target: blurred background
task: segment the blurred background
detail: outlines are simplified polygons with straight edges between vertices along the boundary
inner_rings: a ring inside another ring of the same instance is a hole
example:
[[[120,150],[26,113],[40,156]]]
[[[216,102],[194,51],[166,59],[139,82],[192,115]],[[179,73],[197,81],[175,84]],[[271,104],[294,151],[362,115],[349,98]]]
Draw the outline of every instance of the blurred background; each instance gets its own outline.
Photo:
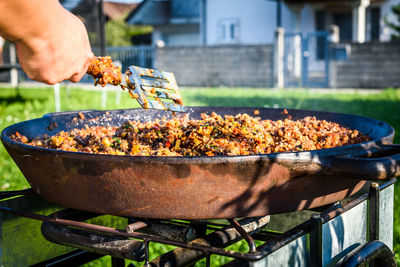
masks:
[[[88,31],[93,50],[97,56],[108,55],[125,70],[131,65],[158,69],[173,72],[180,87],[185,105],[210,106],[239,106],[320,110],[361,115],[385,121],[394,127],[396,131],[394,143],[400,143],[400,2],[396,0],[312,0],[308,1],[286,0],[123,0],[117,1],[95,0],[60,0],[61,4],[84,22]],[[65,82],[53,86],[49,86],[29,80],[19,67],[14,45],[7,41],[1,41],[0,48],[0,129],[18,122],[40,117],[47,113],[58,111],[88,109],[110,109],[140,107],[128,94],[115,87],[95,87],[91,78],[86,76],[77,84]],[[2,145],[0,145],[0,190],[28,189],[29,185]],[[400,254],[400,186],[396,182],[394,200],[394,229],[393,250]],[[111,266],[106,261],[99,261],[88,266]],[[400,256],[396,254],[396,260],[400,265]],[[166,248],[156,248],[162,252]]]
[[[96,0],[61,0],[62,5],[82,19],[87,28],[95,55],[111,55],[114,61],[118,61],[124,70],[130,65],[163,69],[175,73],[180,86],[221,87],[275,87],[279,88],[298,87],[341,88],[383,88],[400,86],[400,76],[397,71],[400,59],[398,40],[400,35],[399,4],[398,0],[352,0],[340,1],[318,0],[303,1],[291,0],[254,0],[250,2],[243,0],[153,0],[143,1],[122,0],[118,1]],[[21,71],[17,76],[3,70],[0,74],[0,81],[15,83],[28,80]],[[3,46],[3,64],[13,64],[16,62],[14,49],[6,42]],[[91,82],[90,78],[85,77],[82,82]]]

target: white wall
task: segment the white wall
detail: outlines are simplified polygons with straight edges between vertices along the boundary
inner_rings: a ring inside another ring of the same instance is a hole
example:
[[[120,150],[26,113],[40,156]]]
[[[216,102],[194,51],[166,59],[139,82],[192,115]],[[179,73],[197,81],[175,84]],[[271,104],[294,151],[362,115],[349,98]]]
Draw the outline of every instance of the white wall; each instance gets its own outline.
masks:
[[[286,4],[282,3],[282,26],[285,30],[287,32],[291,32],[295,31],[296,27],[295,22],[296,22],[292,12]]]
[[[301,13],[301,27],[303,34],[306,33],[314,32],[316,31],[315,20],[315,8],[312,6],[308,4],[306,5],[304,5],[304,6]]]
[[[238,19],[240,27],[239,39],[238,43],[243,44],[269,44],[273,43],[274,37],[274,32],[276,28],[276,3],[272,1],[260,0],[253,0],[249,1],[243,0],[208,0],[206,3],[207,16],[206,20],[207,34],[207,45],[223,44],[218,38],[218,22],[222,19]],[[299,14],[299,22],[295,15],[296,9],[282,3],[282,25],[287,32],[294,32],[299,31],[306,33],[315,31],[314,7],[308,4],[302,4],[298,10]]]
[[[200,34],[198,25],[192,24],[194,25],[179,25],[175,24],[175,25],[154,26],[154,30],[152,36],[152,45],[159,45],[159,41],[163,41],[165,46],[196,46],[201,45],[200,38]]]
[[[276,3],[271,1],[261,0],[206,0],[206,12],[207,44],[210,45],[222,44],[218,39],[218,22],[222,19],[238,19],[239,23],[239,38],[238,43],[243,44],[269,44],[273,43],[274,37],[274,31],[276,27]]]
[[[204,0],[206,5],[206,45],[212,45],[227,44],[220,39],[218,26],[221,20],[231,19],[237,21],[239,25],[239,35],[238,39],[233,41],[232,44],[247,44],[251,45],[266,44],[272,44],[274,40],[274,32],[276,28],[276,21],[277,17],[276,10],[276,2],[264,0]],[[316,31],[315,22],[315,10],[318,8],[327,8],[324,3],[288,5],[282,2],[282,25],[287,32],[296,32],[300,31],[305,35],[308,33]],[[202,37],[196,32],[189,32],[154,34],[155,39],[163,38],[167,45],[198,45],[202,43]],[[381,5],[381,41],[386,41],[390,40],[391,31],[385,23],[384,18],[386,18],[390,21],[396,21],[396,18],[390,10],[391,6],[398,3],[399,0],[388,0]],[[327,16],[327,29],[332,20],[332,10],[327,10],[326,14]]]
[[[196,46],[200,44],[200,33],[170,33],[167,35],[165,35],[165,40],[164,40],[167,46]]]
[[[301,31],[304,34],[311,32],[315,32],[315,8],[308,4],[302,4],[301,6],[293,7],[283,4],[282,7],[282,22],[283,26],[287,32],[297,32]],[[299,11],[299,22],[296,18],[295,13]]]

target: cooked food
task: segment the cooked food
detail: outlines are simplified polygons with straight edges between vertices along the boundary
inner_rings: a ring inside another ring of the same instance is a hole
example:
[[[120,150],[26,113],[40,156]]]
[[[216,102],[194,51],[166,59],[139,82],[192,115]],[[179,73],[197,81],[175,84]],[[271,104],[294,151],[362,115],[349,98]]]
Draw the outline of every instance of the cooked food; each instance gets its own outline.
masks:
[[[17,132],[12,136],[14,140],[35,146],[69,151],[119,155],[161,156],[204,156],[227,155],[244,155],[313,150],[342,146],[364,142],[370,140],[369,137],[356,130],[346,128],[336,123],[323,120],[318,120],[314,117],[306,117],[300,120],[287,119],[274,121],[251,116],[246,114],[230,115],[221,116],[215,113],[210,115],[202,114],[199,120],[189,119],[188,115],[184,116],[146,122],[134,121],[127,121],[119,127],[107,126],[86,127],[82,129],[74,129],[68,132],[62,131],[53,136],[42,136],[30,140]]]
[[[87,73],[93,77],[95,81],[95,85],[99,84],[104,87],[107,84],[111,84],[116,86],[121,84],[122,78],[121,67],[116,67],[109,56],[104,57],[94,57],[91,61],[88,68]]]
[[[167,105],[161,101],[161,98],[169,99],[178,105],[183,106],[183,101],[176,84],[175,79],[172,74],[173,80],[174,81],[166,80],[163,83],[156,79],[164,79],[163,75],[159,71],[151,69],[140,68],[139,72],[144,70],[144,74],[140,75],[140,77],[144,76],[153,78],[145,84],[146,90],[143,88],[136,88],[134,83],[129,80],[129,76],[134,74],[128,69],[125,73],[125,77],[121,72],[121,67],[115,66],[110,56],[106,56],[104,57],[93,57],[86,72],[93,77],[95,81],[95,85],[99,84],[103,87],[108,84],[119,86],[124,90],[127,89],[131,97],[137,100],[142,107],[146,109],[150,107],[174,111],[180,111],[184,109],[181,106],[178,110],[175,106]],[[155,106],[149,104],[147,97],[153,98],[160,104]],[[162,90],[157,90],[156,87],[158,87]],[[139,97],[138,90],[141,92]]]

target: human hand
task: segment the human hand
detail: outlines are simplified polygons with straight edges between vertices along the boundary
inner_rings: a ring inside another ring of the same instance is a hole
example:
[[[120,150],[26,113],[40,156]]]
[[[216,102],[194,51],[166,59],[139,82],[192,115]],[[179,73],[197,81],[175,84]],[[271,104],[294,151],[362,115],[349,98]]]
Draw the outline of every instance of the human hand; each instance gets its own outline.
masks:
[[[75,16],[64,9],[60,9],[58,14],[54,14],[54,21],[44,29],[37,35],[31,36],[27,36],[15,41],[18,57],[22,68],[27,74],[29,78],[49,84],[54,84],[66,80],[77,82],[83,77],[87,70],[90,60],[94,55],[91,50],[87,32],[82,22]]]

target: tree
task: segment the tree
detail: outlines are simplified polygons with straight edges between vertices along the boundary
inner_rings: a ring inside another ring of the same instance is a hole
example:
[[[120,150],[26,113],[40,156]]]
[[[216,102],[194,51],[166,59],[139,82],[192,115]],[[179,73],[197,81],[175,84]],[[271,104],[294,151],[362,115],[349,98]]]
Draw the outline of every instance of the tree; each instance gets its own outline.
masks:
[[[396,32],[391,36],[392,40],[400,40],[400,4],[397,4],[391,7],[392,11],[396,16],[397,17],[397,21],[399,22],[395,23],[387,21],[388,26],[394,30],[392,31]]]
[[[133,36],[141,35],[151,33],[154,29],[150,26],[130,25],[126,23],[125,19],[127,15],[125,15],[120,17],[112,19],[106,22],[105,29],[107,46],[128,46],[132,45],[131,40]]]

